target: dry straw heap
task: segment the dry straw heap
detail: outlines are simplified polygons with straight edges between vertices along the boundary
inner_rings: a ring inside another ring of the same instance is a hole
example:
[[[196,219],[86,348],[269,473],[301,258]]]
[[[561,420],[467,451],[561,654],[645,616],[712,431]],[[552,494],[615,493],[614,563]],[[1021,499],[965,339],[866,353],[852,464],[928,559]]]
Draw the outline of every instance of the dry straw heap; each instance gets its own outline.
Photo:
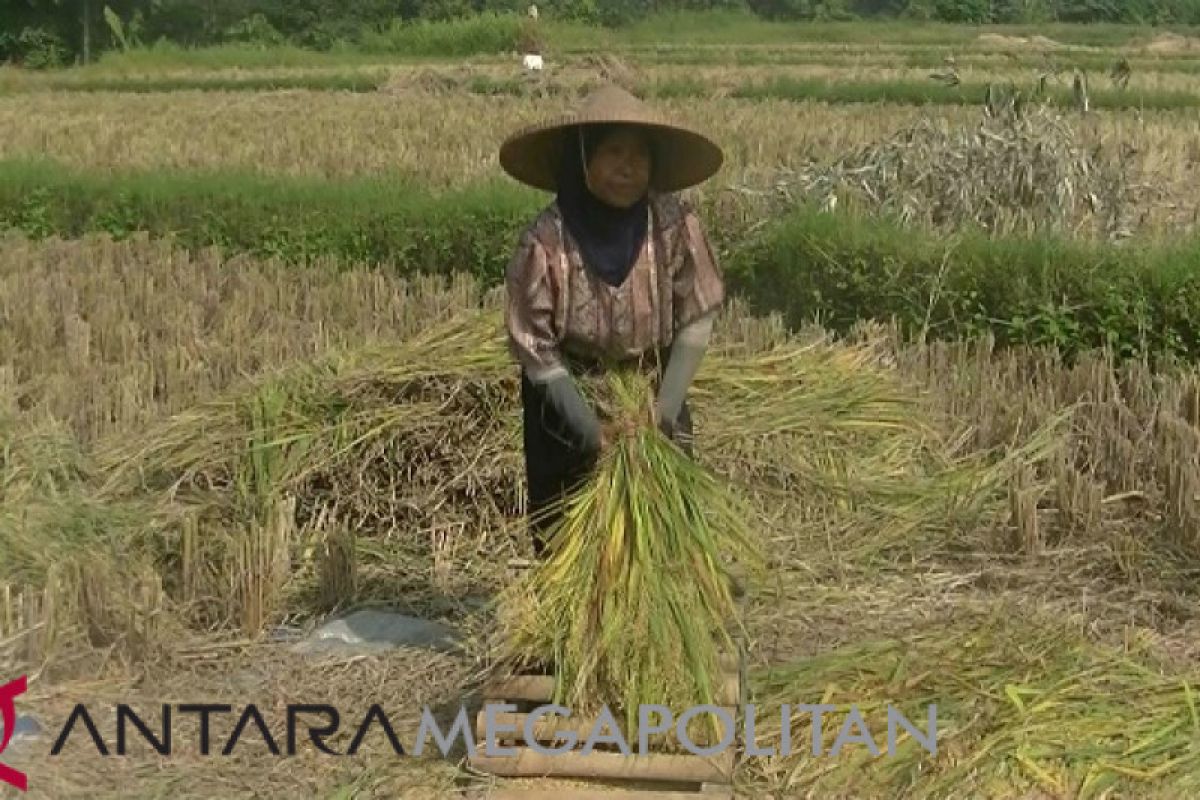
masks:
[[[1003,105],[972,125],[961,125],[930,117],[920,119],[881,142],[862,147],[830,164],[787,172],[778,179],[777,190],[789,203],[801,196],[829,206],[840,201],[893,216],[904,222],[950,231],[968,225],[999,234],[1051,231],[1084,237],[1123,238],[1130,235],[1152,191],[1139,174],[1135,148],[1125,143],[1113,148],[1094,144],[1061,113],[1050,107],[1030,103],[1024,106]]]

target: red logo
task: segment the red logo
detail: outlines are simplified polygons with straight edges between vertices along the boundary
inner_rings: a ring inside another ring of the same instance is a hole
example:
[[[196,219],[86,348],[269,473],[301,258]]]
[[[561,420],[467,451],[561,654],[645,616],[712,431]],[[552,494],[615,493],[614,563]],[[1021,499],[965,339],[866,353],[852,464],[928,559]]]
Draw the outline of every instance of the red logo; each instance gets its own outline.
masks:
[[[0,740],[0,756],[5,751],[12,738],[16,722],[15,698],[26,691],[27,687],[26,675],[0,687],[0,717],[3,723],[3,734]],[[27,775],[0,762],[0,783],[7,783],[22,791],[26,791],[28,786]]]

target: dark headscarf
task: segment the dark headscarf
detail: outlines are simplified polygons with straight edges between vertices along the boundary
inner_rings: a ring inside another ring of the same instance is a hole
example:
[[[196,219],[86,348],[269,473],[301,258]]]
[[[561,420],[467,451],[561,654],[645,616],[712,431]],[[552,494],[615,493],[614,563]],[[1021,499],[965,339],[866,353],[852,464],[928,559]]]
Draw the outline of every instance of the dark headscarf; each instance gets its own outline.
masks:
[[[647,235],[648,223],[647,215],[648,197],[644,196],[628,209],[614,207],[598,199],[586,186],[585,160],[590,160],[596,148],[617,126],[583,126],[583,150],[581,154],[579,131],[573,130],[567,135],[558,179],[557,204],[567,229],[579,247],[586,266],[609,285],[617,286],[623,283],[636,262]]]

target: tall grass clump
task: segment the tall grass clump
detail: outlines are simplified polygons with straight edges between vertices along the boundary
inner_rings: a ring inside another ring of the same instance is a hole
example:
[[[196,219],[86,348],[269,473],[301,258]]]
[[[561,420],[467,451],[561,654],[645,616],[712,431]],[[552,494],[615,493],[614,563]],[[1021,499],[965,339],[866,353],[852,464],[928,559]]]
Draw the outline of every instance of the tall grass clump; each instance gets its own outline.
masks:
[[[69,171],[43,162],[0,166],[0,226],[14,227],[34,236],[76,237],[93,230],[124,238],[138,231],[171,238],[189,250],[211,246],[303,264],[333,255],[347,262],[386,264],[404,274],[465,272],[497,283],[520,232],[540,207],[534,193],[491,182],[471,185],[460,190],[433,194],[399,176],[332,183],[310,178],[271,178],[241,173],[144,172],[113,178],[84,171]]]
[[[730,281],[757,311],[779,311],[794,325],[817,317],[833,330],[846,332],[863,318],[900,322],[907,334],[950,339],[991,333],[999,344],[1030,344],[1056,347],[1066,356],[1090,348],[1109,347],[1122,357],[1193,357],[1200,352],[1200,307],[1192,303],[1200,291],[1200,279],[1191,267],[1200,257],[1196,242],[1186,239],[1174,244],[1110,246],[1047,235],[995,237],[966,229],[950,240],[928,233],[918,233],[894,221],[801,208],[769,225],[731,255]]]
[[[150,494],[169,497],[183,525],[168,571],[183,603],[208,625],[241,616],[241,600],[226,587],[247,536],[269,564],[280,545],[292,554],[295,579],[278,589],[294,599],[321,566],[311,543],[330,518],[346,529],[382,533],[383,539],[365,534],[359,551],[405,552],[405,562],[385,565],[393,586],[428,564],[427,534],[451,530],[458,558],[491,558],[507,546],[519,500],[519,388],[506,352],[500,314],[462,314],[402,342],[333,355],[231,391],[148,428],[142,437],[116,437],[97,449],[104,495],[118,501]],[[577,529],[562,536],[566,571],[581,581],[590,573],[577,558],[607,559],[609,572],[591,577],[625,585],[617,564],[639,562],[646,582],[664,559],[682,597],[656,600],[664,613],[682,614],[680,602],[703,604],[690,626],[725,621],[724,558],[757,562],[753,531],[767,504],[799,490],[814,511],[838,515],[847,547],[879,554],[925,551],[953,533],[955,520],[995,502],[997,471],[989,464],[939,456],[938,438],[915,418],[908,390],[871,363],[874,347],[848,348],[825,341],[762,347],[745,341],[741,347],[717,348],[695,382],[696,418],[729,420],[701,439],[702,459],[692,464],[652,430],[619,444],[587,509],[566,515]],[[626,706],[618,665],[584,675],[584,705],[606,686]],[[631,388],[607,408],[641,408],[646,394]],[[287,531],[267,529],[282,505],[295,502]],[[694,628],[687,628],[692,663],[708,663]],[[695,700],[703,688],[686,682],[673,686],[673,697]],[[651,549],[631,550],[642,534],[660,536]],[[515,651],[516,658],[554,658],[554,642],[549,652]],[[455,583],[478,581],[467,563]],[[627,538],[611,539],[620,512]],[[581,595],[534,592],[575,602]],[[602,556],[585,549],[611,543]],[[605,537],[590,536],[591,526],[602,526]],[[855,498],[852,515],[845,514],[847,496]],[[668,589],[647,583],[643,593]]]
[[[172,69],[206,70],[243,69],[258,69],[276,67],[314,67],[359,61],[354,52],[345,50],[332,53],[320,52],[288,44],[259,45],[230,43],[200,47],[189,47],[163,39],[153,43],[124,50],[110,50],[103,52],[95,63],[66,73],[64,77],[74,74],[85,75],[106,74],[110,75],[143,74]]]
[[[663,704],[675,709],[720,702],[714,682],[719,651],[731,652],[731,636],[739,627],[734,571],[753,585],[768,557],[762,544],[773,508],[803,496],[804,511],[791,524],[831,532],[844,556],[863,560],[926,557],[992,510],[1015,465],[1040,461],[1053,446],[1051,424],[999,460],[951,458],[905,388],[876,363],[874,346],[832,347],[821,341],[748,342],[735,335],[715,349],[696,378],[693,399],[701,420],[718,420],[702,437],[703,458],[696,462],[663,436],[653,424],[652,394],[644,381],[621,373],[584,382],[605,417],[626,431],[600,458],[591,476],[561,503],[546,558],[501,597],[499,670],[548,663],[556,669],[556,700],[572,708],[593,711],[603,706],[623,712],[627,735],[634,735],[640,705]]]
[[[396,20],[383,32],[365,31],[359,46],[364,53],[430,57],[460,57],[515,52],[520,47],[522,31],[522,17],[514,14],[499,14],[490,12],[463,18],[443,21],[420,20],[406,21]]]

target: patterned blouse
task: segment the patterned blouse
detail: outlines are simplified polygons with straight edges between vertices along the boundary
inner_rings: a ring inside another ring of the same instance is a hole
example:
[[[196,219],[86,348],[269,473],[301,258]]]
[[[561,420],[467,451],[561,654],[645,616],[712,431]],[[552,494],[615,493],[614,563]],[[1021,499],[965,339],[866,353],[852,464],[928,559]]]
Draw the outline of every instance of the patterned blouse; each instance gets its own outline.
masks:
[[[678,331],[718,308],[725,299],[724,277],[694,209],[673,195],[652,195],[649,205],[650,225],[639,259],[622,285],[613,288],[585,268],[580,252],[564,225],[556,204],[551,203],[523,233],[518,250],[508,266],[506,318],[510,351],[533,382],[546,382],[568,368],[564,358],[623,361],[669,347]]]

